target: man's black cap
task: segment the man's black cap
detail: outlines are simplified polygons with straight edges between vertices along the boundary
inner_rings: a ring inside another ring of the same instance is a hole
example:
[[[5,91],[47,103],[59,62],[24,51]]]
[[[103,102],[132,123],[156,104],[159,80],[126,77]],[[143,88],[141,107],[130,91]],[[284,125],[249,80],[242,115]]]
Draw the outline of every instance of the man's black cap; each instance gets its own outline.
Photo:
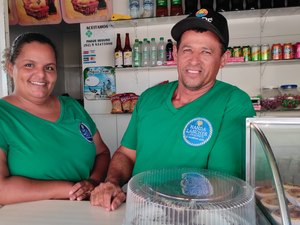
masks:
[[[211,9],[206,9],[202,8],[196,12],[189,15],[189,16],[175,24],[171,30],[171,34],[174,40],[178,41],[183,33],[188,30],[196,29],[201,28],[210,31],[214,33],[219,37],[225,48],[226,49],[228,48],[229,40],[229,34],[227,21],[225,17],[219,13],[214,11]]]

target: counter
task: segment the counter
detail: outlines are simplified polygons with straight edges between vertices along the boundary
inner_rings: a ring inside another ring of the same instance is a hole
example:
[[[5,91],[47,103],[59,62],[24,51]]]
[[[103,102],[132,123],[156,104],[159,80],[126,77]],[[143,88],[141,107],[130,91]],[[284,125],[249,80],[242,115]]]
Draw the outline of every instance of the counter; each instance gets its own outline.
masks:
[[[125,203],[115,211],[109,212],[100,207],[91,206],[89,201],[80,201],[58,200],[46,200],[44,201],[40,201],[7,205],[0,208],[0,225],[69,225],[122,225],[123,220],[125,213]]]

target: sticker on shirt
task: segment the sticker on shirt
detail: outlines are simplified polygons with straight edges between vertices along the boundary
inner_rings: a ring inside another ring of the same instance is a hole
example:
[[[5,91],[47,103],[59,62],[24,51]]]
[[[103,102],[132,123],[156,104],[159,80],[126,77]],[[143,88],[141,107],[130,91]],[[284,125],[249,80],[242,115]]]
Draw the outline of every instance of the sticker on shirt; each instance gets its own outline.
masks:
[[[93,142],[93,138],[91,132],[87,126],[83,123],[80,123],[79,127],[80,131],[80,132],[85,139],[89,142],[91,142],[89,143]]]
[[[187,123],[183,131],[183,136],[184,140],[188,145],[195,146],[200,146],[205,144],[210,140],[213,131],[211,123],[206,119],[204,118],[194,118]]]

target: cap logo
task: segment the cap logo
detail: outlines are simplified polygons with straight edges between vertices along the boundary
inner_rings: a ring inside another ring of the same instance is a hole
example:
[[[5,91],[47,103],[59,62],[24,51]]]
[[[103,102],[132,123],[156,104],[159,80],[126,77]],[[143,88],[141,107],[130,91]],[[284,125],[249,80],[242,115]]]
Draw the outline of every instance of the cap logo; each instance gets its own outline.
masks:
[[[196,17],[207,20],[208,22],[212,22],[213,19],[212,18],[208,18],[206,17],[208,14],[208,10],[203,8],[199,10],[198,10],[195,15]]]

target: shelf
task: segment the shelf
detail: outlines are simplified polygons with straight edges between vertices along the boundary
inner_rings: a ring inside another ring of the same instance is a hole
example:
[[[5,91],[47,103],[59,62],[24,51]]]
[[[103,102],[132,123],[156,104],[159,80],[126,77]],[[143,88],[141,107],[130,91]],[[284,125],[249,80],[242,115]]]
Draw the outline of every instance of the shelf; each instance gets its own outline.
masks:
[[[300,7],[285,7],[283,8],[262,9],[252,10],[231,11],[227,12],[221,12],[228,20],[235,19],[262,17],[282,16],[293,15],[300,15]],[[108,21],[113,27],[117,28],[132,27],[145,26],[149,26],[169,24],[174,24],[179,21],[188,16],[186,15],[182,15],[178,16],[157,17],[149,18],[143,18],[127,20],[112,21]]]

